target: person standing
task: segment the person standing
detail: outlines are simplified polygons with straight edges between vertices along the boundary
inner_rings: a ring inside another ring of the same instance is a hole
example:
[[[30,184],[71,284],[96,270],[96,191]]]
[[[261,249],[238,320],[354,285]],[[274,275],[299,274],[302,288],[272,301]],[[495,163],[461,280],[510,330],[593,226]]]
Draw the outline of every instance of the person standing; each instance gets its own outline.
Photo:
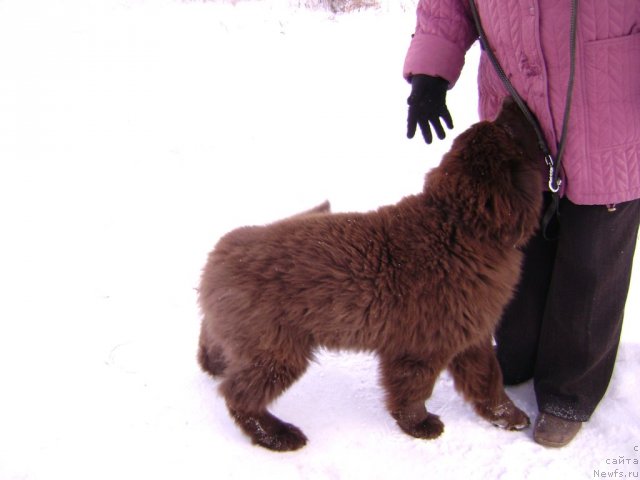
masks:
[[[567,445],[591,417],[607,389],[614,368],[640,220],[640,56],[640,0],[475,0],[487,41],[513,85],[536,117],[552,153],[556,156],[563,127],[570,73],[570,48],[572,8],[577,8],[575,74],[560,177],[558,219],[552,241],[545,238],[542,229],[524,249],[525,257],[521,280],[512,302],[506,308],[495,335],[497,356],[503,371],[504,384],[511,385],[533,379],[539,412],[534,428],[534,441],[553,448]],[[463,67],[465,54],[478,37],[468,0],[420,0],[417,9],[417,25],[404,62],[404,77],[411,83],[407,135],[412,139],[419,128],[427,144],[446,135],[442,122],[450,129],[454,125],[446,103],[447,92],[455,86]],[[479,118],[493,120],[508,93],[487,56],[482,50],[478,75]]]

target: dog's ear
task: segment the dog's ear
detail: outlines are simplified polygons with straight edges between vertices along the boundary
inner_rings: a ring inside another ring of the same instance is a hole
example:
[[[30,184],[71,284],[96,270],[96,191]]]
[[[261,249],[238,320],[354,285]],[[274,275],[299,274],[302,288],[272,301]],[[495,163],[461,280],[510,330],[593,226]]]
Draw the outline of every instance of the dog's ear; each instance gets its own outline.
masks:
[[[503,97],[500,110],[494,122],[498,124],[509,124],[514,122],[514,120],[520,116],[524,117],[518,105],[515,101],[511,96]]]
[[[526,156],[532,159],[540,159],[542,162],[542,153],[534,127],[527,118],[512,97],[508,96],[503,100],[500,112],[494,123],[504,129],[516,142]]]

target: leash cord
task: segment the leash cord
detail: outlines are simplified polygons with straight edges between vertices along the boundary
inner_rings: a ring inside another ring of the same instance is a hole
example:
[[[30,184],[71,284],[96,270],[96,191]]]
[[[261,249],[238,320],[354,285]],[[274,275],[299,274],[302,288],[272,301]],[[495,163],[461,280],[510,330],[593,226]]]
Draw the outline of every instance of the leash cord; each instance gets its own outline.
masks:
[[[558,147],[558,159],[554,160],[539,124],[515,88],[500,64],[495,54],[489,45],[486,34],[482,26],[477,8],[474,0],[468,0],[482,48],[487,54],[499,77],[510,94],[534,129],[537,137],[539,146],[544,156],[546,164],[549,168],[549,177],[548,188],[554,194],[559,193],[561,182],[559,172],[566,142],[566,137],[573,91],[573,86],[575,75],[576,35],[577,13],[577,0],[572,0],[571,7],[570,50],[570,70],[563,121],[561,137]]]

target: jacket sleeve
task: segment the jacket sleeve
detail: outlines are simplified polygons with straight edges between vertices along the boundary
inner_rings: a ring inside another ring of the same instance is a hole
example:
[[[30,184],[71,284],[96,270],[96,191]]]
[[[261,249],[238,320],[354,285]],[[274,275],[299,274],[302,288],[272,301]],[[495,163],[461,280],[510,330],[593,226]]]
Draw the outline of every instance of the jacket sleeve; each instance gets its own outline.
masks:
[[[433,76],[439,76],[449,81],[450,89],[455,84],[459,77],[464,63],[465,54],[477,38],[477,32],[466,0],[420,0],[417,9],[417,25],[406,56],[403,71],[404,77],[408,80],[415,74],[425,74]]]

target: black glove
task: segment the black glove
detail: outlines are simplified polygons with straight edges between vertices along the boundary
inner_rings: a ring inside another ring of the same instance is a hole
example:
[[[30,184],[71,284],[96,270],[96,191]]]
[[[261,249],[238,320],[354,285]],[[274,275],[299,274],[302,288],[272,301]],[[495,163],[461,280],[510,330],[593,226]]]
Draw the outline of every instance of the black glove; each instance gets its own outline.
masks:
[[[412,88],[411,93],[407,100],[409,107],[408,115],[407,138],[413,138],[415,134],[417,125],[419,125],[423,136],[427,144],[431,144],[433,139],[430,124],[434,129],[439,139],[445,139],[445,132],[440,121],[441,117],[449,129],[453,128],[452,118],[446,105],[446,94],[448,87],[448,82],[440,77],[436,77],[420,74],[416,74],[411,79]]]

